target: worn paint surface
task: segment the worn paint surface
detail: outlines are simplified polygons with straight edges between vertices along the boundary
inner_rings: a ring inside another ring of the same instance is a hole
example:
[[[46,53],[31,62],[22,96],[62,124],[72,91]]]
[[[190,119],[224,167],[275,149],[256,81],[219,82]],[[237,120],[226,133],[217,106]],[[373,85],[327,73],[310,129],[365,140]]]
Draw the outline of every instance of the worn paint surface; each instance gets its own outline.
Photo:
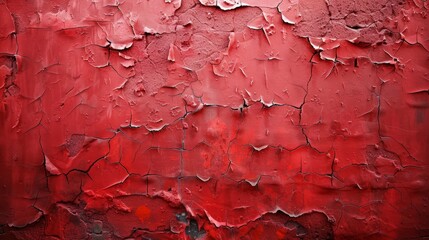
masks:
[[[36,0],[1,0],[0,5],[0,188],[0,239],[7,239],[279,239],[399,239],[429,236],[428,188],[429,166],[429,39],[428,2],[421,0],[193,0]]]

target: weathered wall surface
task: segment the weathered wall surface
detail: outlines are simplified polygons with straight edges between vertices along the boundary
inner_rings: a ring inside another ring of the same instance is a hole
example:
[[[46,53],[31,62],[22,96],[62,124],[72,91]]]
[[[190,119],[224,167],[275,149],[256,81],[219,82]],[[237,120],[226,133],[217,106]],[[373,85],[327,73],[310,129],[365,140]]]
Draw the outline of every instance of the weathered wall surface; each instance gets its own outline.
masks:
[[[320,239],[399,239],[429,236],[428,203],[429,199],[429,39],[428,2],[421,0],[162,0],[2,0],[0,4],[0,225],[0,239]]]

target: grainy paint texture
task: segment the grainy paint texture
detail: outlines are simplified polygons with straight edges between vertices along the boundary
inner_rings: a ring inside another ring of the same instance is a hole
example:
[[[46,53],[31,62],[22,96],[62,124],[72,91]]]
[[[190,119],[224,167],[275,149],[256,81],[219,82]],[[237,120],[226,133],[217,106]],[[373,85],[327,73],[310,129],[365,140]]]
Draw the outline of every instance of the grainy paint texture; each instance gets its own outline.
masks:
[[[339,239],[415,239],[429,236],[429,37],[428,2],[422,0],[107,0],[0,0],[0,239]]]

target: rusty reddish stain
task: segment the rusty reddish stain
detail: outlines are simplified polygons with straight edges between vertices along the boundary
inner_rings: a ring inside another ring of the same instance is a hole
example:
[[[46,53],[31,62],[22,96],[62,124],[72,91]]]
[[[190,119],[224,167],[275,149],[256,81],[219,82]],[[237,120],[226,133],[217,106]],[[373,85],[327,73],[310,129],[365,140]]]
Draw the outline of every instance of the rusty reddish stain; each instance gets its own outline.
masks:
[[[428,188],[429,132],[429,57],[428,2],[421,0],[165,0],[96,0],[92,1],[70,0],[36,1],[0,0],[0,180],[0,239],[378,239],[417,239],[429,236]]]

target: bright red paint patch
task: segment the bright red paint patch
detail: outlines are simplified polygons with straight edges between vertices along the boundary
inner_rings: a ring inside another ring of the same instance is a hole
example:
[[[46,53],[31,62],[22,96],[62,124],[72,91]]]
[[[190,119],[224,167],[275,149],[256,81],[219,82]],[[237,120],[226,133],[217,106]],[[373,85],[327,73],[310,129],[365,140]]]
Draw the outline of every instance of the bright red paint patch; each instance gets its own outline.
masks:
[[[145,206],[143,205],[139,207],[136,210],[135,214],[140,220],[140,221],[144,222],[150,218],[151,214],[151,210]]]

